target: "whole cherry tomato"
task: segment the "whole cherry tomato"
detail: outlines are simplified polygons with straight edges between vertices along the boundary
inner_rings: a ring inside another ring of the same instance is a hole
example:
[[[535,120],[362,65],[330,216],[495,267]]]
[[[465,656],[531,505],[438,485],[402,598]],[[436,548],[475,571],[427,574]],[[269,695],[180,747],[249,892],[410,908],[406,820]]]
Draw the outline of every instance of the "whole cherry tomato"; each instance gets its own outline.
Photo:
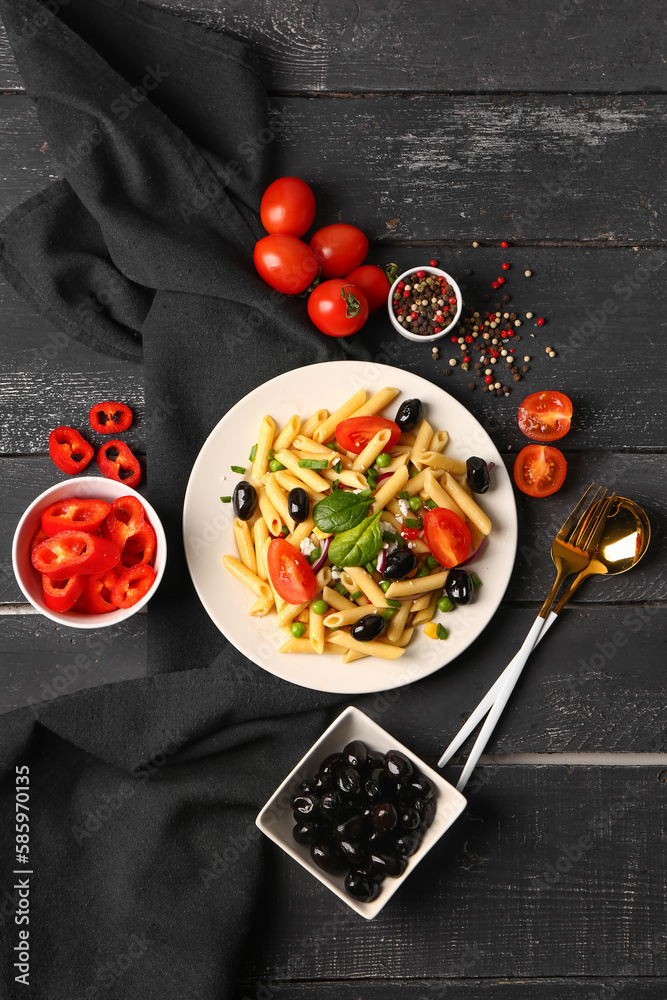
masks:
[[[368,240],[362,231],[349,224],[339,223],[326,226],[316,232],[310,240],[310,246],[317,259],[323,279],[341,278],[362,264],[368,253]]]
[[[313,290],[308,299],[308,314],[315,325],[327,335],[337,337],[346,337],[358,331],[368,319],[369,309],[364,293],[357,287],[343,280],[333,279],[322,283]]]
[[[391,285],[386,274],[380,267],[370,264],[366,264],[356,268],[347,275],[345,280],[354,284],[363,291],[368,302],[370,313],[374,312],[386,306]]]
[[[293,235],[276,234],[264,237],[256,243],[253,255],[255,266],[261,278],[274,289],[285,294],[295,295],[305,291],[318,275],[318,264],[314,254],[306,244]]]
[[[309,185],[299,178],[290,176],[277,179],[265,191],[261,201],[260,212],[262,224],[269,234],[286,234],[298,237],[303,236],[313,223],[316,208],[315,197]]]

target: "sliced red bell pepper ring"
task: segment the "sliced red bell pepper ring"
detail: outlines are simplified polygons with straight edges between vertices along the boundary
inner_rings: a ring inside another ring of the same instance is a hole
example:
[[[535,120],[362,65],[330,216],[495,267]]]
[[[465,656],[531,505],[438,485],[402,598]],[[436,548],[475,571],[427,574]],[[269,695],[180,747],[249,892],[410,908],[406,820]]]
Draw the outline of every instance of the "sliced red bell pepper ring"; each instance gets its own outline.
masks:
[[[109,401],[95,404],[89,411],[89,421],[94,431],[101,434],[106,434],[123,432],[129,428],[132,422],[132,413],[129,407],[123,403]]]
[[[32,554],[32,562],[35,569],[55,580],[62,580],[74,575],[100,574],[114,567],[118,562],[121,555],[117,545],[106,539],[80,530],[63,532],[40,543]]]
[[[102,535],[115,543],[121,550],[129,537],[139,530],[146,521],[144,507],[136,497],[129,495],[117,499],[111,504],[111,508],[101,526]]]
[[[70,497],[53,503],[42,512],[41,519],[42,529],[48,537],[52,537],[66,530],[79,530],[94,534],[98,532],[103,521],[111,509],[111,505],[102,499]]]
[[[112,599],[121,610],[131,607],[143,598],[153,585],[156,575],[152,567],[145,563],[140,563],[121,574],[112,592]]]
[[[93,456],[94,450],[90,444],[84,440],[78,431],[68,426],[60,426],[51,431],[49,438],[49,454],[52,460],[61,471],[71,475],[78,474],[86,468]]]
[[[105,443],[97,452],[96,460],[101,472],[105,477],[122,483],[133,489],[139,482],[141,478],[141,469],[138,461],[129,448],[124,442],[115,439]],[[110,456],[108,452],[116,452],[115,456]]]
[[[86,582],[86,576],[78,575],[59,580],[55,580],[46,574],[42,574],[43,596],[46,605],[50,610],[61,613],[70,610],[81,596]]]
[[[48,537],[43,530],[40,524],[32,538],[30,545],[30,552],[31,556],[37,546]]]
[[[85,583],[80,602],[81,608],[89,613],[96,614],[106,613],[115,610],[117,606],[112,599],[112,593],[118,579],[117,573],[113,570],[108,570],[106,573],[84,577]]]
[[[128,537],[120,554],[120,563],[127,568],[143,563],[150,563],[156,544],[156,535],[152,526],[145,522],[133,534]]]

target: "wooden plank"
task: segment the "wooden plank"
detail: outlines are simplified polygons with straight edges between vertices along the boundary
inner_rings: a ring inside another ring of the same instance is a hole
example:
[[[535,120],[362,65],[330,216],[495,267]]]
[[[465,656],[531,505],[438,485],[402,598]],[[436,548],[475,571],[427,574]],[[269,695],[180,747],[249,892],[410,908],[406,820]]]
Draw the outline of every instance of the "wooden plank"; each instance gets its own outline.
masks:
[[[634,498],[645,507],[656,528],[667,514],[664,492],[664,477],[666,460],[665,455],[613,453],[577,453],[570,458],[570,477],[561,491],[547,502],[532,499],[517,493],[521,533],[513,577],[505,599],[511,602],[535,602],[541,594],[546,594],[551,586],[553,570],[548,553],[552,539],[582,491],[584,483],[594,479]],[[667,579],[664,535],[656,530],[648,552],[642,563],[630,573],[618,577],[588,581],[575,597],[577,603],[657,602],[667,600]],[[3,505],[0,511],[0,551],[9,555],[16,523],[30,502],[47,487],[66,478],[45,455],[32,457],[0,459],[0,473],[4,486]],[[4,565],[4,583],[0,584],[0,604],[22,600],[7,560]],[[91,474],[99,474],[94,462],[89,468]],[[508,456],[507,463],[511,469],[513,458]],[[74,421],[74,425],[84,427],[83,423]]]
[[[247,0],[242,4],[211,0],[164,0],[159,6],[219,30],[226,30],[250,43],[257,53],[269,86],[276,91],[505,91],[509,90],[586,91],[635,91],[664,89],[665,81],[663,54],[667,41],[664,22],[646,5],[636,5],[630,0],[618,0],[611,7],[598,0],[537,6],[529,0],[518,0],[500,14],[482,0],[441,5],[418,0],[410,4],[409,17],[399,0],[319,0],[313,5],[287,5],[277,0]],[[0,39],[0,88],[13,89],[22,85],[3,33]]]
[[[664,1000],[667,989],[667,979],[661,978],[584,978],[540,979],[536,981],[510,979],[497,981],[478,979],[422,979],[412,982],[383,979],[304,983],[269,980],[276,993],[270,992],[267,984],[250,981],[237,985],[236,1000],[269,1000],[273,995],[289,1000],[404,1000],[424,1000],[447,997],[447,1000],[572,1000],[605,1000],[620,993],[637,1000]],[[462,958],[462,966],[472,963],[475,954],[473,950]]]
[[[314,183],[321,209],[319,222],[341,217],[359,225],[374,238],[390,237],[402,240],[520,239],[524,241],[593,241],[655,244],[665,242],[664,194],[656,179],[662,169],[667,129],[667,103],[662,96],[503,95],[405,97],[397,95],[329,99],[277,98],[271,103],[276,135],[275,173],[296,173]],[[24,97],[0,97],[0,161],[3,165],[0,211],[4,212],[41,185],[53,168],[53,158],[30,102]]]
[[[511,297],[510,307],[523,317],[531,310],[535,318],[523,325],[513,343],[519,357],[530,356],[530,372],[518,383],[509,382],[511,393],[508,398],[489,398],[479,385],[473,393],[467,389],[469,378],[458,365],[451,377],[442,375],[451,354],[460,358],[460,351],[446,339],[440,342],[440,359],[433,361],[430,347],[406,341],[392,329],[384,312],[377,313],[357,337],[361,349],[369,345],[373,360],[411,370],[443,387],[467,406],[489,431],[502,451],[515,450],[527,443],[516,426],[516,408],[527,393],[550,388],[567,391],[576,405],[572,432],[560,443],[564,451],[637,449],[664,450],[664,433],[655,413],[667,410],[667,382],[658,376],[662,355],[662,294],[667,253],[662,250],[512,247],[505,252],[497,247],[397,247],[382,243],[373,247],[370,259],[380,264],[395,261],[402,270],[435,258],[461,283],[466,304],[484,310],[483,297],[505,258],[512,264],[504,288]],[[142,447],[141,419],[143,402],[139,365],[108,359],[73,342],[68,345],[5,283],[0,282],[0,307],[5,318],[3,364],[0,376],[0,453],[44,452],[45,429],[58,423],[85,422],[92,400],[113,396],[129,403],[138,416],[132,443]],[[572,454],[573,470],[584,477],[588,458]],[[555,347],[558,356],[552,360],[545,352],[545,346]],[[534,325],[538,315],[548,318],[544,328]],[[525,268],[532,270],[532,278],[524,278]]]
[[[657,767],[514,767],[481,767],[476,788],[470,793],[468,810],[373,922],[361,924],[360,918],[273,845],[266,845],[270,864],[257,926],[244,964],[243,977],[264,984],[287,979],[313,982],[339,980],[482,979],[576,977],[666,976],[667,972],[667,898],[663,890],[667,843],[661,830],[667,783]],[[365,997],[365,982],[338,996]]]
[[[39,615],[0,615],[0,713],[28,705],[36,707],[59,696],[113,682],[144,676],[146,671],[146,614],[138,614],[116,626],[92,630],[63,628]]]

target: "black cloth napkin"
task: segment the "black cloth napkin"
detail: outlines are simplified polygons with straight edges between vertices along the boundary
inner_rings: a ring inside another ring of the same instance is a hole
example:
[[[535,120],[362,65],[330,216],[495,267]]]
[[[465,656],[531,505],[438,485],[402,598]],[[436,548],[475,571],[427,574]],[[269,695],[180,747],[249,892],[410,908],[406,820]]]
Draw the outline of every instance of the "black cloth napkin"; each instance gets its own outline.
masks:
[[[339,341],[319,335],[304,317],[304,305],[269,293],[252,268],[252,245],[261,232],[256,215],[280,121],[268,119],[264,87],[245,48],[237,41],[129,0],[0,0],[0,9],[27,89],[35,104],[61,179],[14,211],[0,229],[0,267],[7,278],[56,328],[113,357],[144,363],[149,497],[160,513],[169,537],[169,567],[149,610],[149,677],[60,698],[40,709],[20,710],[0,720],[4,804],[12,808],[16,764],[31,767],[31,991],[15,983],[16,969],[4,965],[5,994],[67,1000],[98,997],[218,1000],[231,994],[238,957],[264,875],[261,840],[253,824],[258,807],[327,723],[327,709],[340,699],[281,682],[254,666],[224,640],[204,614],[189,583],[180,536],[182,501],[191,466],[205,437],[229,406],[275,374],[310,362],[367,356],[369,340]],[[0,925],[8,946],[16,944],[16,928],[5,902]],[[13,858],[11,824],[2,822],[3,858]]]

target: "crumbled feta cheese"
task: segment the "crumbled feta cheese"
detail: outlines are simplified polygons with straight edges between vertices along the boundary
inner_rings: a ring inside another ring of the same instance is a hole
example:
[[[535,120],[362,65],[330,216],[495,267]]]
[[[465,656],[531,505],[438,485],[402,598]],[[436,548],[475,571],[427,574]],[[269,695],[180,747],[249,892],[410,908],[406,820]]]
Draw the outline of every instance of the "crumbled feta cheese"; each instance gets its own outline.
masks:
[[[331,571],[331,575],[333,579],[337,581],[340,580],[342,574],[334,568],[332,568]]]
[[[305,538],[300,544],[300,550],[303,555],[307,557],[312,553],[317,546],[312,542],[310,538]]]
[[[386,554],[389,555],[399,547],[398,542],[385,542],[382,547],[386,550]]]
[[[410,540],[407,544],[407,547],[410,549],[414,549],[415,547],[415,543],[411,541]]]
[[[381,520],[379,522],[379,527],[381,532],[389,532],[393,533],[394,529],[391,523]]]
[[[410,512],[410,508],[409,501],[406,499],[398,498],[398,504],[399,508],[403,517],[409,516]]]
[[[360,488],[359,488],[351,490],[353,493],[358,494],[364,492],[364,490]]]

